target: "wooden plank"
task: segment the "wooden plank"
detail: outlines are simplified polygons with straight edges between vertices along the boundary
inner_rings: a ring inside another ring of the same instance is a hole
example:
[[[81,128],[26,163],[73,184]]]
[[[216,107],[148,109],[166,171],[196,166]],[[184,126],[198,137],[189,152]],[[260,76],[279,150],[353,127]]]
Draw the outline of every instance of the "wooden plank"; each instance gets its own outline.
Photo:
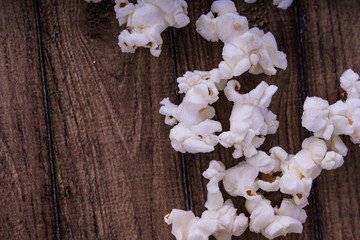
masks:
[[[53,1],[40,2],[41,16],[49,93],[54,140],[54,152],[59,190],[61,233],[64,239],[171,239],[170,229],[163,221],[163,217],[173,208],[185,208],[181,163],[178,153],[171,150],[168,134],[170,128],[164,124],[164,118],[158,113],[161,99],[168,96],[175,100],[174,81],[174,73],[169,30],[163,32],[164,44],[160,58],[152,57],[148,49],[140,49],[134,54],[123,54],[117,44],[117,36],[120,32],[113,8],[113,1],[108,1],[97,4],[88,4],[83,1],[75,0],[67,1]]]
[[[251,90],[263,80],[270,84],[275,84],[280,88],[274,96],[270,108],[278,117],[280,124],[278,131],[275,135],[269,135],[260,150],[268,151],[272,146],[280,146],[291,153],[296,153],[301,147],[302,140],[306,137],[305,131],[301,126],[302,102],[305,94],[302,85],[299,64],[299,58],[298,37],[295,19],[297,17],[293,7],[284,11],[273,6],[271,1],[259,1],[254,4],[247,4],[242,1],[234,1],[240,13],[248,18],[251,27],[257,26],[265,31],[270,31],[274,34],[280,49],[287,54],[288,66],[286,71],[279,70],[276,76],[269,77],[263,74],[256,76],[246,73],[236,79],[240,81],[243,90],[247,92]],[[216,67],[222,59],[221,55],[223,44],[208,42],[195,32],[195,22],[201,14],[210,12],[211,1],[189,1],[189,16],[191,20],[189,27],[177,30],[175,38],[178,76],[182,75],[188,70],[210,70]],[[215,152],[206,154],[185,155],[188,174],[191,209],[199,216],[205,210],[204,205],[206,198],[206,185],[208,181],[202,177],[201,173],[208,168],[208,164],[212,159],[221,160],[229,168],[240,162],[231,157],[233,149],[226,149],[217,145]],[[309,205],[306,209],[308,216],[302,235],[290,234],[285,239],[316,239],[316,227],[314,211],[314,205]],[[215,118],[221,122],[224,130],[229,130],[229,118],[233,105],[227,101],[222,92],[219,100],[215,105],[217,113]],[[267,239],[258,234],[252,233],[248,230],[238,239]],[[245,213],[243,198],[232,198],[241,211]],[[278,198],[275,193],[272,198]],[[310,196],[310,202],[314,201]]]
[[[0,227],[0,239],[55,239],[55,227],[52,201],[51,178],[46,137],[46,121],[43,102],[42,86],[36,27],[34,1],[0,1],[0,105]]]
[[[360,20],[360,2],[356,0],[340,1],[322,1],[302,1],[302,8],[307,18],[304,34],[306,80],[308,91],[310,96],[319,96],[333,103],[340,99],[343,91],[340,87],[340,83],[339,79],[342,73],[350,67],[356,72],[360,73]],[[359,193],[360,178],[357,169],[360,169],[360,164],[356,158],[360,155],[360,151],[359,147],[355,145],[346,137],[344,140],[349,149],[344,165],[339,169],[332,171],[324,171],[319,178],[318,185],[319,206],[321,227],[323,239],[359,239],[360,235],[360,230],[359,226],[360,218],[360,191]]]

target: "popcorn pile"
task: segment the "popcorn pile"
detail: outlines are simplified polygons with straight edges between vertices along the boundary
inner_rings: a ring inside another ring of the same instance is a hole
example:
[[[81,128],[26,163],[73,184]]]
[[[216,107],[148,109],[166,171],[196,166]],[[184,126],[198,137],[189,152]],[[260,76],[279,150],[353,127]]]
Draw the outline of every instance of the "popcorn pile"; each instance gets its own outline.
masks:
[[[276,73],[275,66],[285,69],[287,65],[286,56],[283,52],[278,51],[276,41],[271,33],[265,34],[257,28],[248,29],[248,23],[246,18],[239,15],[233,2],[229,0],[219,0],[212,3],[211,10],[219,15],[216,19],[211,12],[206,15],[202,15],[196,23],[198,32],[207,39],[217,40],[221,38],[224,43],[223,56],[225,60],[220,63],[218,68],[207,71],[199,71],[187,72],[177,79],[179,92],[186,94],[179,106],[174,104],[167,98],[161,101],[160,113],[165,115],[165,123],[173,127],[170,132],[170,138],[172,146],[175,150],[184,153],[212,152],[219,141],[225,147],[235,146],[234,157],[239,159],[242,155],[251,156],[255,154],[257,149],[265,140],[265,135],[275,133],[278,127],[278,122],[275,115],[267,109],[273,95],[278,88],[274,86],[269,86],[264,82],[260,83],[258,87],[247,94],[240,94],[235,91],[241,86],[234,80],[226,82],[231,78],[249,70],[250,73],[257,74],[262,72],[271,75]],[[225,94],[229,100],[234,102],[234,106],[230,120],[231,126],[229,131],[218,136],[214,133],[223,131],[221,125],[218,121],[211,120],[215,115],[215,109],[210,105],[218,100],[218,92],[225,89]],[[204,35],[211,32],[211,35]]]
[[[206,209],[199,218],[193,212],[175,209],[164,217],[165,222],[172,225],[172,234],[179,240],[204,240],[212,236],[219,240],[227,240],[234,236],[240,236],[249,227],[250,231],[262,234],[269,239],[292,233],[301,233],[307,217],[304,207],[309,204],[308,199],[314,179],[319,176],[323,169],[332,170],[342,166],[348,150],[339,135],[349,135],[353,143],[360,144],[360,76],[350,69],[344,72],[340,79],[341,86],[347,93],[346,101],[339,101],[331,105],[327,101],[317,97],[308,97],[305,102],[301,125],[315,134],[302,142],[302,149],[294,155],[277,146],[270,149],[270,154],[258,150],[268,134],[275,134],[279,125],[275,115],[268,108],[278,87],[262,82],[248,94],[239,94],[240,85],[237,80],[229,80],[248,71],[252,74],[276,75],[276,67],[285,70],[287,66],[286,54],[278,50],[276,41],[271,32],[265,33],[256,27],[249,29],[247,18],[239,15],[233,2],[229,0],[217,0],[212,3],[210,13],[201,16],[196,22],[197,32],[208,41],[222,41],[224,45],[222,53],[223,59],[216,68],[209,71],[197,71],[187,72],[177,79],[179,92],[185,95],[180,105],[172,104],[168,97],[161,101],[160,114],[165,115],[165,123],[173,127],[170,131],[171,146],[177,151],[184,153],[212,152],[218,143],[227,148],[234,147],[233,158],[245,156],[245,160],[227,170],[221,161],[212,160],[203,175],[208,180]],[[123,52],[135,52],[137,47],[150,48],[151,55],[160,56],[162,42],[161,33],[169,26],[180,28],[188,25],[187,4],[184,0],[138,0],[136,5],[125,0],[115,0],[115,12],[120,25],[127,23],[127,29],[119,34],[119,45]],[[221,123],[212,119],[215,115],[215,109],[210,105],[217,101],[222,90],[229,101],[234,103],[230,119],[230,129],[217,135],[222,129]],[[239,214],[230,199],[224,200],[219,185],[221,181],[225,191],[233,197],[240,196],[246,199],[245,205],[249,218],[243,213]],[[280,192],[290,196],[283,199],[280,206],[274,206],[261,192]],[[272,2],[280,8],[285,9],[291,5],[292,0],[275,0]],[[99,2],[102,0],[84,0],[88,2]],[[251,4],[257,0],[245,0]]]
[[[289,154],[280,147],[273,147],[270,151],[270,155],[255,149],[255,153],[250,156],[245,155],[245,161],[239,162],[236,166],[226,169],[222,162],[213,160],[209,163],[209,168],[203,173],[204,177],[210,180],[207,186],[208,194],[206,205],[207,210],[197,219],[191,211],[174,210],[169,214],[165,216],[165,221],[169,224],[173,224],[172,231],[177,240],[186,239],[208,239],[211,234],[217,239],[230,239],[232,235],[237,236],[244,232],[248,223],[250,231],[263,234],[266,238],[271,239],[291,233],[301,233],[303,229],[302,224],[306,221],[307,215],[303,208],[309,204],[308,200],[313,180],[320,175],[322,169],[330,170],[335,169],[343,165],[347,150],[339,135],[349,135],[354,143],[360,143],[360,76],[350,69],[340,77],[341,87],[347,92],[347,98],[345,102],[341,100],[329,106],[328,101],[315,97],[307,98],[304,105],[304,111],[301,124],[310,131],[314,132],[314,136],[305,139],[302,144],[302,149],[294,155]],[[250,222],[243,213],[237,216],[236,211],[230,199],[224,202],[223,198],[218,185],[222,180],[225,191],[232,196],[240,196],[246,199],[245,207],[249,215]],[[293,197],[283,199],[280,206],[274,206],[258,190],[269,192],[279,191]],[[234,91],[234,86],[239,86],[236,81],[230,81],[224,91],[231,89],[232,97],[226,94],[227,98],[235,102],[247,98]],[[268,90],[268,94],[261,95],[260,101],[267,107],[275,90]],[[225,216],[223,210],[225,204],[231,213]],[[271,86],[264,85],[262,92],[266,92]],[[184,220],[184,216],[191,216],[191,220]],[[249,93],[249,95],[257,90],[262,83],[258,87]]]
[[[348,98],[345,102],[341,101],[329,106],[328,102],[317,97],[307,98],[304,104],[304,112],[301,124],[310,131],[314,132],[314,136],[305,139],[302,143],[302,149],[295,154],[289,154],[279,146],[271,148],[270,155],[256,149],[263,144],[266,135],[276,133],[279,125],[275,114],[268,110],[272,97],[277,90],[276,86],[262,82],[254,89],[246,94],[239,94],[240,86],[238,81],[229,79],[248,71],[253,74],[264,73],[268,75],[276,75],[276,67],[285,69],[287,65],[286,56],[283,52],[278,51],[275,39],[271,33],[264,33],[256,28],[248,29],[247,19],[236,12],[234,3],[228,0],[216,0],[211,7],[212,12],[201,16],[196,23],[198,32],[208,41],[224,41],[223,60],[218,67],[210,71],[200,71],[188,72],[177,80],[180,92],[185,94],[183,101],[178,105],[171,103],[168,98],[161,101],[160,113],[165,115],[165,123],[174,127],[170,131],[171,144],[175,150],[185,153],[209,152],[214,150],[214,146],[218,143],[228,148],[234,146],[233,158],[245,156],[245,160],[228,169],[219,161],[212,160],[203,176],[210,180],[207,186],[208,194],[205,206],[207,210],[202,213],[201,217],[196,217],[193,212],[175,209],[165,217],[165,221],[172,226],[172,232],[177,240],[190,239],[208,239],[211,235],[218,239],[230,239],[243,233],[248,226],[251,231],[262,234],[269,239],[293,233],[301,233],[307,217],[304,207],[309,204],[308,200],[313,180],[320,175],[322,169],[331,170],[342,166],[347,149],[339,136],[340,134],[349,135],[354,143],[360,143],[360,77],[351,70],[346,71],[340,79],[341,85],[348,94]],[[230,118],[230,131],[222,132],[217,136],[216,132],[222,131],[220,123],[211,119],[215,116],[215,109],[210,105],[218,100],[218,92],[223,90],[228,100],[235,103]],[[231,199],[224,201],[218,185],[221,180],[225,191],[233,197],[240,196],[246,199],[245,205],[249,218],[242,213],[238,216]],[[284,198],[279,206],[273,206],[260,191],[271,192],[277,191],[291,196]],[[212,13],[217,13],[216,19]]]

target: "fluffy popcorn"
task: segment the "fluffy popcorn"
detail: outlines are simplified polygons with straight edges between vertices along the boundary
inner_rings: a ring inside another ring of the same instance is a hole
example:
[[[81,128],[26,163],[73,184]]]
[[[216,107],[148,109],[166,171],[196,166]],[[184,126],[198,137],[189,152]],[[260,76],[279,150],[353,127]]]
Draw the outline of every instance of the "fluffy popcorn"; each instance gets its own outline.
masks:
[[[233,167],[226,170],[223,180],[223,184],[226,191],[232,196],[241,196],[247,199],[258,200],[262,198],[257,193],[258,187],[255,181],[259,173],[258,169],[248,163],[244,162],[240,162],[240,163]]]
[[[351,134],[351,127],[349,119],[346,117],[347,111],[346,103],[339,101],[332,105],[329,105],[328,101],[325,100],[318,97],[307,97],[303,106],[304,110],[302,118],[302,125],[310,131],[314,132],[314,136],[324,138],[326,141],[335,136],[342,134]]]
[[[277,7],[282,9],[285,10],[292,4],[293,0],[273,0],[273,4],[277,6]],[[250,3],[254,3],[257,1],[255,0],[245,0],[245,2]]]
[[[359,99],[360,97],[360,76],[351,69],[349,69],[345,71],[340,78],[341,86],[346,92],[348,98],[355,98]]]
[[[209,72],[195,71],[185,73],[184,76],[178,78],[179,93],[184,93],[185,95],[182,102],[178,105],[172,104],[168,98],[163,99],[160,103],[162,105],[159,110],[160,114],[165,115],[165,123],[173,127],[170,132],[170,138],[172,146],[175,150],[184,153],[210,152],[214,150],[214,146],[218,144],[218,136],[215,135],[215,132],[221,132],[222,128],[220,123],[210,119],[214,117],[215,113],[214,108],[209,105],[218,100],[218,92],[215,81],[218,80]]]
[[[250,221],[249,226],[251,231],[262,234],[269,239],[272,239],[281,236],[285,236],[289,233],[301,233],[303,229],[302,223],[304,223],[307,217],[305,211],[297,206],[291,199],[283,199],[280,208],[275,207],[275,208],[272,207],[270,201],[265,199],[261,199],[260,201],[256,201],[246,200],[245,206],[247,210],[250,214]]]
[[[343,163],[343,156],[336,152],[328,150],[326,142],[316,137],[309,137],[303,141],[301,150],[295,155],[288,155],[287,159],[281,162],[280,167],[282,174],[279,185],[281,193],[283,193],[292,195],[295,203],[301,207],[305,206],[309,203],[307,199],[310,193],[313,179],[320,175],[322,169],[331,170],[340,167]]]
[[[230,118],[230,130],[219,135],[219,140],[220,144],[227,148],[234,146],[236,150],[232,153],[234,158],[238,158],[244,155],[247,157],[251,157],[257,153],[256,147],[257,148],[263,144],[266,135],[276,133],[279,124],[274,114],[267,109],[271,101],[272,96],[276,92],[277,87],[273,85],[269,86],[266,82],[261,82],[257,87],[247,94],[239,94],[236,90],[240,89],[240,85],[238,81],[232,80],[228,82],[224,92],[229,101],[234,101],[234,106]]]
[[[175,209],[169,214],[165,216],[165,222],[172,225],[172,232],[177,240],[189,240],[208,239],[211,235],[220,240],[231,239],[231,236],[240,236],[246,229],[248,225],[248,218],[243,213],[239,215],[236,214],[237,210],[230,199],[224,202],[218,184],[223,179],[225,167],[221,162],[211,161],[208,169],[202,174],[211,181],[207,184],[208,195],[208,199],[205,206],[208,209],[202,213],[201,218],[197,217],[190,211],[186,211]]]
[[[197,124],[207,119],[211,119],[215,114],[215,110],[208,105],[218,101],[218,91],[214,82],[210,78],[209,72],[194,71],[185,73],[184,76],[178,78],[177,80],[179,88],[179,93],[185,93],[185,97],[180,105],[176,105],[171,103],[167,97],[159,103],[163,105],[159,112],[165,116],[165,123],[172,126],[178,122],[181,122],[188,126]]]
[[[127,29],[123,30],[118,37],[120,46],[123,52],[127,52],[134,53],[137,47],[141,47],[150,48],[151,55],[158,57],[160,54],[163,41],[160,34],[169,26],[179,28],[186,26],[190,21],[187,15],[187,3],[183,0],[140,0],[135,4],[129,3],[128,0],[115,0],[115,4],[114,9],[116,13],[116,18],[118,19],[120,26],[127,23]]]
[[[232,196],[242,196],[249,200],[260,200],[261,196],[256,192],[260,188],[264,189],[262,190],[277,191],[279,188],[279,177],[273,176],[271,175],[276,171],[277,163],[277,159],[274,158],[259,150],[254,156],[250,157],[246,157],[246,161],[242,161],[235,166],[224,171],[223,184],[226,191]],[[260,178],[257,177],[261,174]]]
[[[184,153],[188,152],[191,153],[206,152],[210,152],[214,150],[214,146],[218,143],[218,137],[213,133],[222,131],[221,125],[219,122],[207,119],[194,126],[188,126],[182,123],[180,123],[171,129],[170,134],[170,138],[172,147],[177,151]]]
[[[302,119],[302,125],[310,131],[314,132],[314,136],[322,138],[330,142],[331,148],[336,151],[342,156],[346,155],[347,150],[341,139],[337,136],[342,135],[349,135],[354,143],[359,144],[360,142],[360,79],[358,74],[357,74],[350,69],[343,73],[340,79],[341,87],[347,92],[347,99],[345,102],[340,100],[330,106],[327,101],[317,97],[308,97],[304,104],[304,111]]]
[[[208,41],[216,41],[221,40],[224,44],[222,55],[224,60],[218,66],[219,75],[221,79],[230,79],[234,76],[238,76],[247,71],[253,74],[257,74],[264,73],[268,75],[275,75],[276,71],[275,67],[285,70],[287,66],[286,54],[282,52],[278,51],[276,41],[273,35],[269,32],[265,34],[261,29],[255,28],[249,29],[246,17],[241,16],[236,12],[236,8],[233,2],[229,0],[217,0],[212,3],[211,10],[208,14],[200,16],[196,23],[197,32]],[[218,15],[215,19],[214,13]]]

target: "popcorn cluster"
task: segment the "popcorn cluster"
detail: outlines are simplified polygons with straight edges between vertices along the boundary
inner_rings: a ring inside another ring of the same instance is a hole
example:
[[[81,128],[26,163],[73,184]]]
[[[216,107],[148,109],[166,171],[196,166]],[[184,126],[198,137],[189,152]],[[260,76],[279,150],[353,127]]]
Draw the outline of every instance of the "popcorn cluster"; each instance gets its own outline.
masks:
[[[216,0],[211,7],[211,12],[205,15],[201,15],[196,24],[197,32],[208,41],[216,41],[221,40],[224,44],[222,55],[224,60],[219,64],[218,69],[219,75],[221,79],[231,79],[232,77],[240,75],[247,71],[253,74],[265,73],[267,75],[275,75],[276,71],[275,67],[285,70],[287,66],[286,54],[278,50],[276,41],[271,32],[265,33],[256,27],[249,29],[247,18],[238,14],[234,3],[229,0]],[[218,17],[213,17],[215,13]]]
[[[235,146],[233,157],[238,158],[244,155],[251,156],[255,154],[257,149],[264,141],[266,135],[275,133],[278,127],[278,122],[275,115],[267,109],[270,103],[272,95],[277,91],[277,86],[269,86],[264,82],[260,83],[258,87],[247,94],[240,94],[235,91],[240,87],[239,83],[233,80],[228,82],[233,76],[237,76],[248,70],[250,73],[257,74],[263,72],[269,75],[276,74],[275,66],[285,69],[287,65],[286,55],[278,51],[276,41],[271,33],[264,34],[261,30],[254,28],[249,30],[247,19],[237,13],[234,3],[229,0],[218,0],[213,2],[210,14],[202,15],[196,23],[198,32],[203,35],[206,39],[214,41],[220,39],[225,43],[223,52],[224,60],[219,64],[219,68],[215,68],[210,71],[199,71],[187,72],[177,79],[179,92],[185,94],[183,101],[178,105],[172,104],[168,98],[161,101],[160,113],[165,115],[165,123],[174,127],[170,130],[170,138],[172,146],[175,150],[185,153],[209,152],[214,150],[214,146],[219,142],[226,147]],[[231,126],[229,131],[218,136],[214,133],[222,131],[221,124],[211,119],[215,116],[215,109],[210,105],[218,100],[218,93],[225,88],[225,94],[229,100],[234,102],[234,106],[230,120]],[[217,13],[218,17],[214,18],[212,12]]]
[[[127,29],[123,30],[118,37],[119,41],[118,43],[123,52],[134,53],[137,47],[141,47],[150,48],[151,55],[158,57],[160,54],[163,41],[160,34],[169,26],[179,28],[186,26],[190,21],[187,15],[187,3],[183,0],[138,0],[136,4],[129,3],[127,0],[115,0],[115,4],[114,9],[116,13],[116,18],[118,19],[120,26],[127,23]]]
[[[294,155],[290,154],[280,147],[272,147],[269,155],[262,151],[254,150],[255,152],[249,156],[245,155],[245,161],[239,162],[236,166],[226,169],[220,161],[212,160],[207,170],[203,173],[204,177],[210,180],[207,186],[208,192],[208,200],[205,205],[208,210],[204,212],[200,218],[196,218],[191,211],[185,212],[200,221],[208,221],[208,211],[219,211],[228,201],[233,208],[231,200],[224,201],[219,188],[219,182],[222,181],[225,191],[232,196],[240,196],[246,199],[245,207],[250,216],[249,221],[243,213],[237,216],[241,221],[241,225],[236,233],[244,232],[248,223],[250,231],[262,234],[269,239],[293,233],[301,233],[307,216],[303,208],[309,204],[308,200],[313,180],[320,175],[322,169],[333,170],[343,165],[344,161],[343,157],[347,155],[347,148],[340,138],[340,134],[349,135],[354,143],[359,143],[358,133],[360,132],[360,76],[349,69],[340,77],[341,87],[348,93],[346,102],[339,101],[329,106],[328,102],[319,98],[307,98],[304,105],[303,126],[309,130],[314,132],[315,136],[307,138],[302,142],[302,149]],[[195,224],[190,224],[191,228],[180,224],[174,224],[174,216],[179,216],[181,210],[173,210],[171,214],[165,217],[168,224],[173,224],[172,233],[182,233],[182,235],[175,235],[177,239],[207,239],[211,234],[218,239],[229,239],[235,234],[234,230],[235,214],[227,222],[226,228],[217,217],[213,224],[204,224],[199,227]],[[230,101],[239,102],[248,102],[254,92],[261,92],[254,101],[266,109],[276,88],[272,88],[263,82],[247,95],[241,95],[235,91],[235,87],[241,87],[237,81],[230,81],[225,89],[226,96]],[[283,199],[280,206],[273,207],[270,202],[261,194],[260,190],[268,192],[279,191],[292,197]],[[219,226],[226,230],[226,235],[218,236]],[[196,233],[198,238],[190,238],[192,233]],[[277,124],[273,129],[276,133]],[[219,216],[213,212],[212,216]],[[260,117],[262,125],[264,120]],[[253,121],[258,121],[256,116]]]
[[[285,10],[292,4],[293,0],[273,0],[273,4],[277,6],[277,7],[282,9]],[[250,3],[254,3],[257,1],[255,0],[245,0],[245,2]]]
[[[238,14],[234,3],[230,0],[215,0],[211,6],[211,10],[208,14],[200,16],[196,23],[197,32],[208,41],[222,41],[224,45],[222,53],[223,58],[218,67],[209,71],[199,71],[187,72],[177,79],[179,92],[185,95],[180,105],[172,104],[168,97],[161,101],[160,114],[165,115],[165,123],[173,127],[170,131],[171,146],[177,151],[184,153],[212,152],[218,143],[227,148],[234,147],[233,158],[245,156],[245,160],[227,170],[221,161],[212,160],[203,175],[208,180],[206,209],[199,218],[193,212],[175,209],[164,217],[165,222],[172,225],[172,234],[179,240],[205,240],[212,236],[219,240],[227,240],[234,236],[240,236],[249,227],[250,231],[262,234],[269,239],[293,233],[301,233],[307,217],[304,207],[309,204],[308,199],[314,179],[319,176],[322,170],[331,170],[342,166],[348,150],[339,135],[348,135],[353,143],[360,144],[360,76],[350,69],[344,72],[340,79],[341,85],[347,95],[347,99],[338,101],[331,105],[325,100],[318,97],[308,97],[305,102],[301,125],[315,134],[303,141],[301,150],[295,154],[289,154],[283,149],[277,146],[270,149],[270,154],[257,150],[263,143],[266,135],[276,133],[279,125],[275,114],[268,110],[272,97],[277,90],[276,86],[262,82],[254,89],[246,94],[239,94],[240,82],[230,79],[247,71],[252,74],[276,75],[276,67],[285,70],[287,66],[286,54],[278,50],[276,41],[271,32],[265,33],[256,27],[249,29],[247,18]],[[161,33],[169,26],[180,28],[188,25],[187,4],[184,0],[138,0],[136,4],[129,3],[128,0],[115,0],[115,12],[120,25],[127,24],[127,29],[122,31],[119,36],[119,45],[123,52],[135,52],[137,47],[150,48],[151,55],[160,56],[162,42]],[[234,103],[230,119],[230,130],[215,135],[223,130],[220,122],[211,119],[215,116],[215,109],[210,105],[218,101],[218,93],[223,90],[228,100]],[[238,214],[231,199],[224,200],[219,185],[221,181],[225,191],[233,197],[244,197],[249,218],[243,213]],[[261,192],[270,192],[278,191],[289,196],[284,198],[279,206],[274,206]],[[283,9],[289,8],[293,0],[273,0],[273,4]],[[88,2],[99,2],[102,0],[84,0]],[[244,0],[248,3],[253,3],[257,0]]]

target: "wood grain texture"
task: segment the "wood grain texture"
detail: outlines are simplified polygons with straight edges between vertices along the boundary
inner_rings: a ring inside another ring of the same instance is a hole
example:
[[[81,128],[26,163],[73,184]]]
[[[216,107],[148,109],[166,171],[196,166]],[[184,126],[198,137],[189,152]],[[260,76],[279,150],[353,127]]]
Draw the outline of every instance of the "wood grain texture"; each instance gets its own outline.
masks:
[[[0,239],[51,239],[55,237],[54,227],[51,183],[46,136],[46,121],[43,102],[42,85],[39,60],[35,15],[35,7],[32,1],[0,1]]]
[[[268,136],[261,149],[267,152],[272,146],[280,146],[290,153],[296,153],[301,147],[301,143],[305,136],[305,131],[301,126],[302,104],[305,94],[301,80],[299,64],[298,30],[296,26],[296,14],[293,8],[283,11],[273,6],[271,1],[260,1],[255,4],[247,4],[242,1],[235,1],[237,7],[240,14],[248,18],[250,27],[258,27],[266,32],[271,31],[274,35],[278,43],[279,49],[287,53],[288,67],[285,71],[279,70],[276,76],[267,76],[263,74],[257,76],[246,73],[234,79],[240,80],[242,90],[246,92],[251,90],[262,81],[277,85],[279,89],[273,98],[270,108],[278,117],[280,126],[276,134]],[[176,49],[178,76],[182,75],[188,70],[210,70],[218,65],[222,59],[221,55],[223,43],[211,43],[202,38],[195,30],[195,22],[201,14],[210,12],[211,1],[188,1],[190,11],[189,15],[191,22],[187,28],[176,30],[175,44]],[[206,185],[208,181],[202,177],[202,172],[206,170],[210,161],[214,159],[222,161],[228,169],[243,159],[232,159],[233,148],[226,149],[218,145],[213,153],[205,154],[185,154],[188,176],[191,209],[199,216],[205,209],[204,204],[206,200]],[[221,92],[219,101],[214,104],[216,111],[216,119],[220,121],[224,131],[229,130],[229,117],[232,109],[232,105]],[[316,239],[316,227],[313,205],[306,207],[308,218],[302,235],[289,234],[286,239]],[[237,239],[267,239],[258,234],[252,233],[248,229],[245,234]],[[246,212],[243,198],[232,198],[240,212]],[[269,197],[274,200],[280,198],[276,193]]]
[[[304,34],[306,81],[309,96],[318,96],[328,100],[331,104],[340,99],[343,91],[340,87],[340,77],[345,70],[351,68],[356,72],[360,73],[360,11],[360,2],[356,0],[340,1],[334,1],[302,1],[302,10],[306,18],[306,24]],[[358,159],[360,152],[359,146],[353,144],[349,139],[344,137],[345,142],[349,149],[348,155],[346,156],[344,165],[340,168],[333,171],[324,171],[319,178],[318,183],[319,208],[321,228],[323,239],[360,239],[360,177],[358,173],[360,166]]]
[[[172,151],[168,139],[168,129],[164,123],[164,118],[158,113],[161,99],[168,96],[175,98],[174,83],[174,69],[172,57],[169,31],[164,31],[164,46],[160,58],[154,58],[147,49],[140,49],[134,54],[123,54],[117,44],[117,36],[120,32],[113,8],[113,1],[108,1],[97,4],[88,4],[83,1],[74,0],[70,1],[47,1],[40,4],[46,67],[54,142],[54,155],[57,173],[61,224],[61,234],[63,239],[172,239],[169,228],[162,219],[173,208],[185,208],[181,164],[178,153]]]

